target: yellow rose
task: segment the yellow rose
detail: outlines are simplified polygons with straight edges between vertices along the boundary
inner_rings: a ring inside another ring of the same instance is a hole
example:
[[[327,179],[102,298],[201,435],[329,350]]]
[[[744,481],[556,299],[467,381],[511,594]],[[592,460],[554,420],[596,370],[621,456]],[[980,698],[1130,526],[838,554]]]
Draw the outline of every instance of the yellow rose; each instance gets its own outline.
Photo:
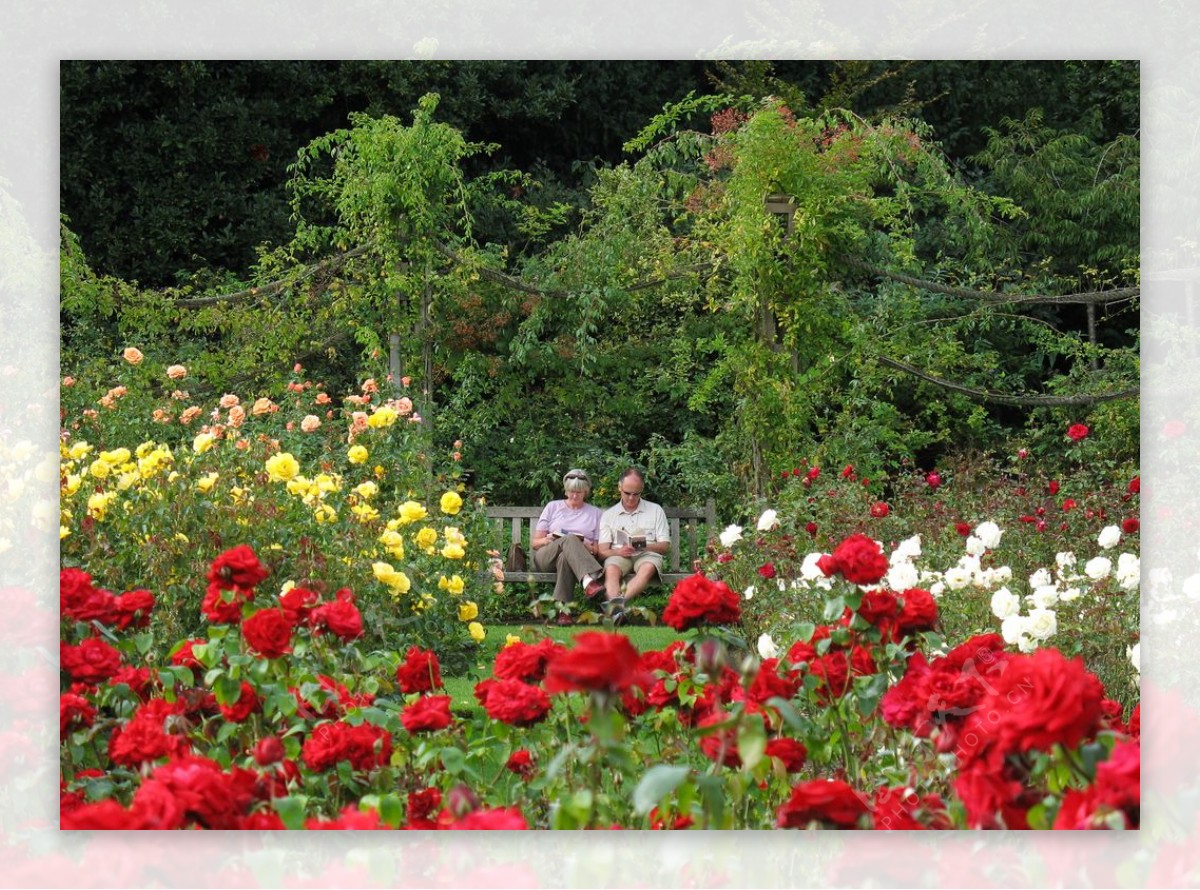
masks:
[[[98,521],[102,521],[105,517],[108,509],[117,496],[115,491],[114,492],[95,493],[88,498],[88,515]]]
[[[64,525],[60,525],[60,540],[64,539],[71,534],[70,529]]]
[[[454,574],[447,582],[446,590],[453,595],[461,595],[465,587],[464,582],[460,575]]]
[[[471,622],[468,626],[468,631],[471,637],[477,642],[482,642],[486,636],[486,632],[483,627],[479,622]]]
[[[303,498],[307,496],[311,490],[315,489],[315,485],[306,477],[302,475],[298,475],[286,481],[286,488],[289,493],[295,496]]]
[[[73,444],[68,451],[68,456],[74,460],[80,460],[92,451],[93,447],[85,441],[81,441]]]
[[[107,478],[111,470],[109,464],[103,460],[97,459],[90,464],[89,469],[89,473],[94,477],[100,479]]]
[[[379,514],[377,510],[369,504],[362,503],[352,505],[351,510],[358,522],[366,524],[379,518]]]
[[[117,466],[125,463],[131,459],[132,455],[128,448],[121,447],[110,451],[102,451],[97,458],[113,466]]]
[[[478,607],[473,601],[468,601],[459,605],[458,610],[458,617],[460,621],[471,621],[478,616]]]
[[[399,517],[402,524],[407,524],[418,521],[424,518],[428,515],[425,507],[421,504],[410,499],[399,506]]]
[[[441,496],[440,505],[442,512],[448,515],[454,515],[458,513],[463,503],[462,499],[456,492],[448,491]]]
[[[369,499],[375,496],[378,492],[378,486],[372,481],[368,480],[361,483],[353,488],[352,492],[362,499]]]
[[[219,477],[219,473],[214,471],[202,476],[196,481],[195,486],[199,491],[206,493],[212,489]]]
[[[193,440],[193,449],[195,453],[200,454],[205,453],[212,448],[216,437],[211,433],[199,433]]]
[[[522,642],[521,637],[511,634],[507,634],[505,640],[503,648],[505,648]]]
[[[335,522],[338,516],[336,510],[331,506],[324,503],[319,503],[314,509],[314,516],[317,522],[323,524]]]
[[[369,455],[368,451],[363,445],[354,445],[347,451],[347,457],[350,463],[355,464],[362,464],[368,459]]]
[[[398,417],[397,411],[385,405],[376,408],[376,411],[367,418],[367,425],[372,428],[384,428],[389,427],[394,424]]]
[[[432,528],[427,526],[420,529],[417,533],[415,539],[418,546],[426,550],[431,550],[436,545],[437,539],[437,532]]]
[[[456,544],[465,547],[467,542],[465,538],[457,527],[448,526],[442,531],[447,542]]]
[[[126,490],[141,479],[140,474],[136,471],[122,473],[118,479],[117,486],[119,490]]]
[[[465,555],[465,551],[462,546],[455,543],[447,543],[441,550],[442,556],[448,559],[462,559]]]
[[[82,478],[80,475],[68,474],[66,478],[64,490],[67,495],[74,495],[79,489],[82,482]]]
[[[156,444],[153,440],[147,440],[137,446],[134,453],[137,458],[143,458],[155,448]]]
[[[271,481],[287,481],[298,475],[300,471],[299,463],[293,455],[288,452],[281,452],[268,459],[264,465]]]

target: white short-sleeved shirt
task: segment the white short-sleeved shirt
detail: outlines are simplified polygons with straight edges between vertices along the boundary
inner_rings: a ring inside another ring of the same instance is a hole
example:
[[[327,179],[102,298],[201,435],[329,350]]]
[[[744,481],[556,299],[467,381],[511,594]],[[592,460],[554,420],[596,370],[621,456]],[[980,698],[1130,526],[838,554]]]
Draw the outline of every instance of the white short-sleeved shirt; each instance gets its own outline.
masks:
[[[670,526],[664,510],[660,505],[641,499],[633,510],[627,510],[620,501],[603,512],[600,522],[600,544],[611,545],[614,541],[614,530],[620,529],[630,534],[645,534],[648,542],[670,541]]]

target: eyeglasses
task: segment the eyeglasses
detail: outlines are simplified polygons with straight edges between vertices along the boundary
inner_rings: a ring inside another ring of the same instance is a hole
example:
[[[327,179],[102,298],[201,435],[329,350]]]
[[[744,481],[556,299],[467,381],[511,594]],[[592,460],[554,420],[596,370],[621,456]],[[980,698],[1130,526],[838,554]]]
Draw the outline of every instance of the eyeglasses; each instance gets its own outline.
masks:
[[[625,497],[636,498],[641,498],[643,492],[629,492],[621,490],[620,494]]]

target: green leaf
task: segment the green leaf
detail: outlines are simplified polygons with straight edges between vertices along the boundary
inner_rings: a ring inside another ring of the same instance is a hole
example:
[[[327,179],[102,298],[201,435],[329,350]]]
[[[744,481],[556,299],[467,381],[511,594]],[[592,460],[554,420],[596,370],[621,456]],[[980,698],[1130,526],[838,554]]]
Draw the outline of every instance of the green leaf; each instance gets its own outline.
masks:
[[[633,799],[635,810],[639,815],[646,815],[665,797],[676,789],[691,772],[690,766],[682,765],[659,764],[650,768],[641,779],[634,792]]]
[[[764,754],[767,741],[765,728],[763,723],[760,719],[752,718],[739,723],[737,742],[739,756],[742,761],[744,771],[749,772],[760,762]]]
[[[272,805],[287,829],[292,830],[298,830],[303,828],[305,819],[305,810],[308,799],[305,795],[293,795],[288,797],[272,799]]]
[[[404,819],[405,809],[405,804],[398,795],[391,793],[382,796],[379,801],[379,812],[381,820],[392,828],[398,828]]]
[[[221,676],[217,680],[213,687],[214,693],[218,703],[222,705],[230,705],[236,702],[239,698],[241,694],[241,682],[229,676]]]
[[[836,596],[827,600],[823,612],[823,616],[826,621],[833,621],[841,617],[845,608],[845,602],[842,596]]]

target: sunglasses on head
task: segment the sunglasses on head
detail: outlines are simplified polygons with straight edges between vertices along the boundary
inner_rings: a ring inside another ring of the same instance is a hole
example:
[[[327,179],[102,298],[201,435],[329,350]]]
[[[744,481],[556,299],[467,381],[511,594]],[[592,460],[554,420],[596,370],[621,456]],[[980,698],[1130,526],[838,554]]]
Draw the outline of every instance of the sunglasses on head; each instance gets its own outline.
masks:
[[[568,474],[564,477],[569,480],[574,479],[582,479],[586,480],[589,478],[585,475],[581,474]]]

